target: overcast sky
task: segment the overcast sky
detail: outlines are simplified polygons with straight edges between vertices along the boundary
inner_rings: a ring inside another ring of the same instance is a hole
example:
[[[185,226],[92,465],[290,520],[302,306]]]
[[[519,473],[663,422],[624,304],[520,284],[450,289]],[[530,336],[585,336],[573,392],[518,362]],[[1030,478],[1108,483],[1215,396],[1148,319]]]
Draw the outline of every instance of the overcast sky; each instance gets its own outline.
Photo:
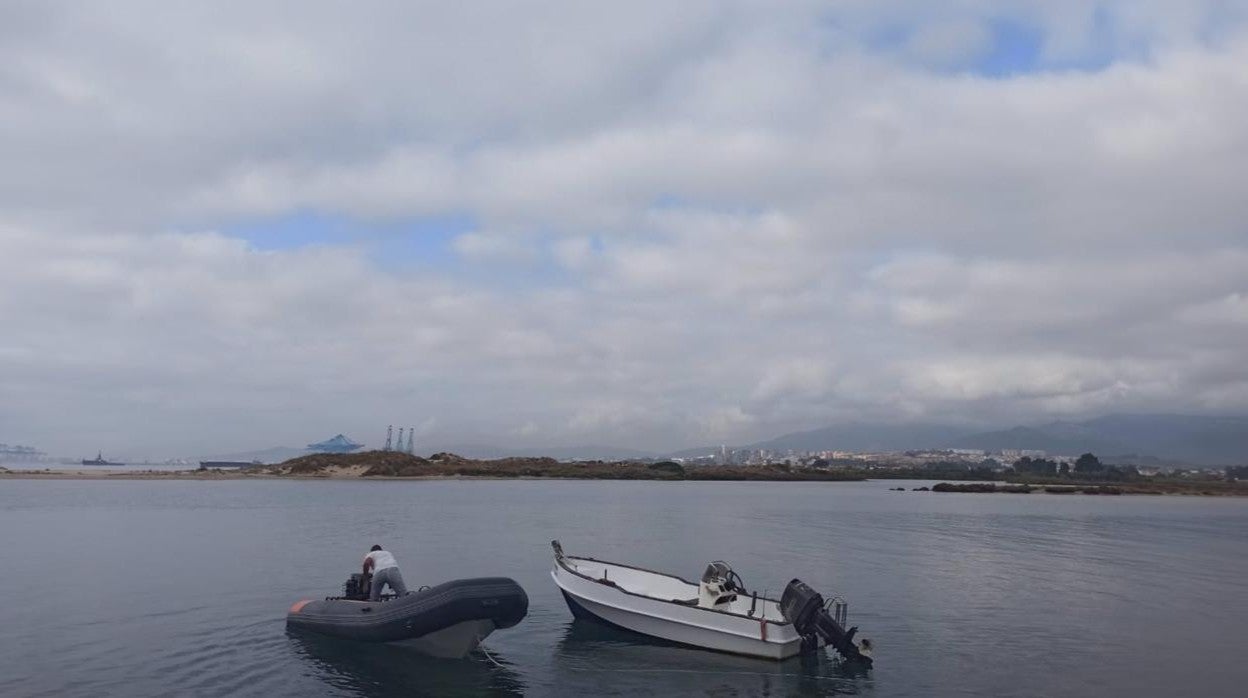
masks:
[[[57,454],[165,457],[303,444],[339,433],[379,446],[387,424],[418,426],[418,444],[570,445],[591,443],[654,449],[743,442],[847,420],[940,421],[989,426],[1128,412],[1248,413],[1248,3],[1233,0],[682,2],[64,3],[39,0],[0,3],[0,442],[29,444]]]

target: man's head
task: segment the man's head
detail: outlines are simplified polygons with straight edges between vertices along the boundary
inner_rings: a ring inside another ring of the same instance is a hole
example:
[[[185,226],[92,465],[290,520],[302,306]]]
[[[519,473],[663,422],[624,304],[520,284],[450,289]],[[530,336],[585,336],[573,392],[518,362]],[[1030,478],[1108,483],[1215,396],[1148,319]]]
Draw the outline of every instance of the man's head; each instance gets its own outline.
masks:
[[[373,545],[370,550],[370,552],[381,551],[382,547],[379,545]]]

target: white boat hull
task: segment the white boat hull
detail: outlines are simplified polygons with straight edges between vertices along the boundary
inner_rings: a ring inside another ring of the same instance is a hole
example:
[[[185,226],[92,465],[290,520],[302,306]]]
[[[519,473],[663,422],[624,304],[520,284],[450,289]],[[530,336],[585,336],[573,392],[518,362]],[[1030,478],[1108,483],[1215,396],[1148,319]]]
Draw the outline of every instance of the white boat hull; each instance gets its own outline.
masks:
[[[773,601],[759,599],[757,613],[754,617],[733,613],[727,613],[626,592],[627,584],[617,585],[570,572],[557,562],[551,576],[563,594],[575,616],[586,617],[648,636],[695,647],[741,655],[776,660],[781,660],[800,654],[803,641],[792,625],[784,621]],[[589,565],[606,565],[608,578],[615,569],[619,579],[622,571],[626,581],[630,570],[619,570],[607,563],[589,561]],[[686,584],[691,592],[688,596],[696,599],[697,586]],[[682,591],[678,586],[665,581],[668,591]],[[567,557],[568,563],[574,566],[584,561]],[[739,600],[742,605],[750,605],[751,599]]]

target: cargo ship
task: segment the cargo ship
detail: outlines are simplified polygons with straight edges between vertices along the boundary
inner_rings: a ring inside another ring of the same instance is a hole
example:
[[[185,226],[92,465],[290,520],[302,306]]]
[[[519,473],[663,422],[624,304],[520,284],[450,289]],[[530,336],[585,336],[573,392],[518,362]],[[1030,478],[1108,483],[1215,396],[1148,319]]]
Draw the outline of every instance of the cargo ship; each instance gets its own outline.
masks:
[[[118,466],[125,465],[125,463],[108,461],[102,457],[102,452],[97,452],[97,457],[91,460],[85,459],[81,460],[82,465],[97,466]]]

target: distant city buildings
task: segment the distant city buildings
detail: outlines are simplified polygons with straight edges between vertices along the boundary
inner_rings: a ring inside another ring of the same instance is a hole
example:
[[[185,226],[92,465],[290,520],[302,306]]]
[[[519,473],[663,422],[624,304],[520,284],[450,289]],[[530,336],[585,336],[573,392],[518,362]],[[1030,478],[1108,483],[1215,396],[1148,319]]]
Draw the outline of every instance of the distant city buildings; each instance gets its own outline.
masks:
[[[822,468],[854,468],[867,470],[890,469],[918,469],[936,467],[988,468],[995,470],[1005,470],[1022,458],[1045,459],[1056,464],[1073,464],[1077,457],[1073,455],[1050,456],[1046,451],[1033,449],[1004,449],[996,451],[981,449],[929,449],[888,452],[860,452],[830,449],[818,450],[803,450],[735,449],[722,445],[702,455],[669,459],[686,466],[753,466],[782,465]]]
[[[1024,457],[1035,458],[1043,458],[1047,457],[1047,452],[1043,450],[1027,449],[1002,449],[1000,453],[1002,457],[1013,460]]]

